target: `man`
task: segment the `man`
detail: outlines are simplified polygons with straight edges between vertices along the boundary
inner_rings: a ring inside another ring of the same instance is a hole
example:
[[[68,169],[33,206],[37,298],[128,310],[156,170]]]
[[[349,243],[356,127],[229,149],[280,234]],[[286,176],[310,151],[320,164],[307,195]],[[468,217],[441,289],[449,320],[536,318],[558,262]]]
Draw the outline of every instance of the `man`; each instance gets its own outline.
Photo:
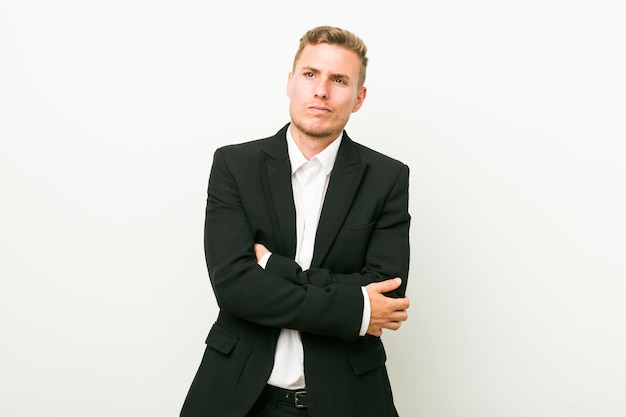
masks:
[[[384,328],[395,330],[407,319],[408,300],[405,296],[409,259],[408,166],[352,141],[344,130],[351,114],[359,110],[365,98],[366,47],[360,38],[342,29],[324,26],[309,30],[301,40],[287,84],[291,121],[271,137],[216,150],[209,182],[205,229],[205,254],[211,282],[221,312],[207,337],[205,353],[182,410],[181,417],[249,417],[272,416],[353,417],[397,417],[385,364],[386,356],[380,337]]]

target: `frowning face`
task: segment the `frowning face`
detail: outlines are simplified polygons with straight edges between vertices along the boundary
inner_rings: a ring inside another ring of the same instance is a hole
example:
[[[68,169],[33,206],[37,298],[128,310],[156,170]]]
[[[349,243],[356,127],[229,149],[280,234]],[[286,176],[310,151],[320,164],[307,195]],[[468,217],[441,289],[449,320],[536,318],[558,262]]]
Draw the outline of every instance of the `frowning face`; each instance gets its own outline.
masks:
[[[289,74],[287,89],[287,94],[290,99],[289,109],[292,125],[292,134],[296,140],[332,141],[340,135],[348,122],[350,115],[361,107],[366,95],[366,88],[358,86],[360,66],[359,56],[354,52],[339,46],[325,43],[313,45],[307,45],[303,50],[294,67],[294,72]]]

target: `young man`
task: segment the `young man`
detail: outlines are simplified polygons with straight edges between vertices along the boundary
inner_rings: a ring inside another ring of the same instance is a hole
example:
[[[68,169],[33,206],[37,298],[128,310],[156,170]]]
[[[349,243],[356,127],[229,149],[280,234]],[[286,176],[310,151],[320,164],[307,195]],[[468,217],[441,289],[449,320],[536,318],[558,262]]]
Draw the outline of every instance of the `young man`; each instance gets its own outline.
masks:
[[[206,350],[181,412],[181,417],[249,417],[272,416],[353,417],[397,417],[385,366],[386,354],[380,338],[383,329],[397,330],[407,318],[408,300],[405,296],[409,262],[408,166],[352,141],[344,130],[351,114],[359,110],[365,99],[366,47],[360,38],[343,29],[324,26],[310,30],[302,37],[287,84],[290,121],[272,137],[220,148],[215,153],[209,182],[205,229],[205,252],[211,283],[221,311],[208,336]]]

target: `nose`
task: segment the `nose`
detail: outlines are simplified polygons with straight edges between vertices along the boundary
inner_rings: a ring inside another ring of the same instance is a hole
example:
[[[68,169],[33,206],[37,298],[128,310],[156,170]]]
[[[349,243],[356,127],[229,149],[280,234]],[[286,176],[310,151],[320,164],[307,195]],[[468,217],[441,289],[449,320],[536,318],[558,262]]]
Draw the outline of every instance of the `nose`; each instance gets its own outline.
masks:
[[[326,99],[328,96],[328,91],[326,85],[324,81],[318,81],[320,82],[316,83],[314,93],[315,91],[315,97],[318,98]]]

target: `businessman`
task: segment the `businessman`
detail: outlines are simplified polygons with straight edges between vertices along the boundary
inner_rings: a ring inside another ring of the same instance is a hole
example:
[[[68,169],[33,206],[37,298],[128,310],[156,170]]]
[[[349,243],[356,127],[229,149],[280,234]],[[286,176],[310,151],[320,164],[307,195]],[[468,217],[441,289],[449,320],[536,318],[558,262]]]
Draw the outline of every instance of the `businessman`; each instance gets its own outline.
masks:
[[[222,147],[215,152],[209,180],[205,227],[205,255],[210,279],[220,310],[206,340],[206,350],[181,410],[181,417],[272,417],[295,416],[322,417],[398,417],[385,365],[386,353],[380,337],[384,330],[397,330],[408,317],[409,300],[405,295],[409,265],[409,216],[408,207],[409,169],[405,164],[354,142],[344,130],[352,113],[358,111],[366,98],[367,47],[359,37],[341,28],[322,26],[307,31],[301,39],[287,82],[290,121],[271,137]]]

